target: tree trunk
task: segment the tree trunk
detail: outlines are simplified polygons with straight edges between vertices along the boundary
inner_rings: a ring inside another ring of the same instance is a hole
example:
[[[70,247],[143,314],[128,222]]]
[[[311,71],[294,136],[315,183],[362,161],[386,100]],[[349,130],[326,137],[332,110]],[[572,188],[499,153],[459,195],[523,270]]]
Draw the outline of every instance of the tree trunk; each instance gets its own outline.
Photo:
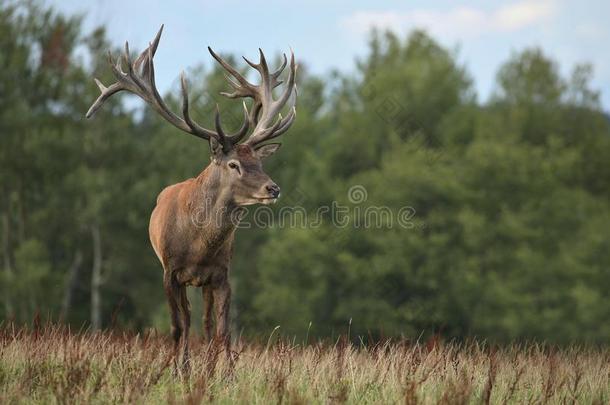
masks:
[[[3,265],[5,273],[5,287],[7,291],[4,291],[4,300],[6,319],[14,316],[11,298],[7,290],[10,290],[13,276],[13,271],[11,262],[10,239],[10,229],[9,216],[7,212],[3,212],[2,217],[2,243]]]
[[[93,260],[91,282],[91,326],[93,331],[101,330],[101,287],[103,282],[102,277],[102,251],[100,230],[98,225],[93,225],[91,228],[91,233],[93,245]]]
[[[67,321],[71,308],[73,299],[75,292],[78,287],[80,279],[81,267],[83,259],[82,253],[80,249],[75,252],[74,258],[68,270],[68,276],[66,280],[66,286],[61,308],[60,317],[61,321]]]
[[[26,233],[25,229],[26,225],[26,217],[25,208],[23,202],[23,194],[22,187],[20,187],[20,191],[17,195],[17,234],[19,243],[25,242],[26,238]]]

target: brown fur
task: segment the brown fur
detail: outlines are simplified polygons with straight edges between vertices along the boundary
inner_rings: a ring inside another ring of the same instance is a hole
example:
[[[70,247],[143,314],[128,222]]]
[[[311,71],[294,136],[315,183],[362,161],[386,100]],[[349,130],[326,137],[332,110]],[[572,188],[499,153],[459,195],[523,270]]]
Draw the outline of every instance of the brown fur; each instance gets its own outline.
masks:
[[[196,177],[165,188],[159,195],[150,219],[149,234],[152,245],[164,269],[164,287],[170,309],[172,333],[176,355],[182,347],[182,367],[188,370],[188,337],[190,325],[190,311],[186,291],[187,286],[201,287],[205,305],[204,314],[204,329],[207,339],[215,338],[228,348],[230,340],[229,329],[229,317],[231,290],[228,278],[236,223],[232,213],[241,205],[275,200],[269,196],[269,187],[279,189],[262,170],[261,157],[268,155],[245,145],[240,145],[228,154],[220,154]],[[215,336],[212,336],[212,313],[216,320]],[[229,164],[238,165],[239,170],[231,168]]]

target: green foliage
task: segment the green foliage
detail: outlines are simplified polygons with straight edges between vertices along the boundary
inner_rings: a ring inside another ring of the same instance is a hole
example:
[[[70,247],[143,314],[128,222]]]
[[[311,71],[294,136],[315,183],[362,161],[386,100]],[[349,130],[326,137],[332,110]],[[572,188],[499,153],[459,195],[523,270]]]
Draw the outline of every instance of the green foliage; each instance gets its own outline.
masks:
[[[493,340],[544,339],[559,342],[578,340],[602,342],[609,336],[603,320],[609,313],[603,279],[610,257],[599,253],[607,247],[609,207],[606,188],[595,180],[607,172],[597,157],[608,153],[609,125],[598,105],[596,93],[588,87],[589,70],[578,66],[570,83],[559,76],[555,64],[538,50],[528,50],[515,56],[501,68],[497,79],[501,90],[487,106],[475,107],[466,75],[438,45],[421,33],[413,33],[404,44],[390,34],[383,40],[374,37],[370,58],[361,65],[365,73],[362,80],[348,80],[334,102],[338,125],[319,158],[328,161],[325,180],[333,183],[333,199],[345,203],[345,193],[353,184],[363,185],[368,192],[365,206],[386,206],[394,212],[407,205],[416,211],[412,227],[377,227],[339,232],[330,223],[325,231],[279,230],[259,249],[257,267],[263,272],[257,283],[253,311],[242,316],[258,320],[252,328],[267,331],[279,323],[287,334],[307,334],[309,321],[313,321],[313,332],[323,335],[346,328],[350,321],[352,332],[358,335],[440,333],[454,337],[477,335]],[[390,100],[394,110],[375,109]],[[592,164],[596,174],[583,168]],[[377,69],[384,74],[366,74]]]
[[[437,332],[457,339],[476,334],[490,340],[539,339],[562,343],[573,341],[607,342],[610,337],[608,295],[610,280],[610,165],[610,124],[599,103],[599,92],[591,88],[592,66],[576,66],[569,77],[562,77],[556,63],[539,49],[528,49],[514,55],[499,69],[495,94],[488,103],[477,103],[469,74],[453,54],[423,32],[414,32],[404,39],[390,33],[372,35],[368,56],[359,62],[355,76],[314,77],[300,62],[298,119],[282,140],[282,150],[266,163],[266,170],[283,189],[283,197],[272,213],[277,221],[283,208],[302,207],[309,221],[320,218],[320,226],[253,228],[238,231],[231,278],[234,285],[234,327],[248,335],[268,335],[278,324],[285,335],[333,336],[350,328],[353,336],[405,335],[411,338]],[[147,240],[148,219],[158,193],[168,185],[195,175],[208,163],[209,146],[195,138],[182,135],[147,108],[138,113],[126,111],[118,98],[110,100],[93,120],[85,122],[82,115],[98,94],[91,77],[112,81],[104,54],[110,46],[102,28],[83,36],[78,18],[69,18],[27,2],[14,7],[0,1],[0,218],[2,317],[29,321],[37,311],[79,325],[90,321],[91,270],[94,259],[93,229],[100,229],[103,282],[102,317],[106,326],[113,322],[137,329],[167,326],[166,306],[161,286],[162,270]],[[190,71],[193,116],[208,126],[217,102],[229,129],[239,126],[241,105],[217,96],[228,84],[217,65]],[[356,225],[367,218],[366,207],[385,207],[393,215],[373,227]],[[349,208],[349,226],[335,226],[332,213],[318,210],[335,202]],[[366,200],[353,203],[346,194],[355,184],[366,189]],[[399,211],[406,208],[412,211],[406,224],[397,223]],[[76,54],[77,48],[89,55],[87,66]],[[178,110],[179,100],[170,93],[168,103]]]

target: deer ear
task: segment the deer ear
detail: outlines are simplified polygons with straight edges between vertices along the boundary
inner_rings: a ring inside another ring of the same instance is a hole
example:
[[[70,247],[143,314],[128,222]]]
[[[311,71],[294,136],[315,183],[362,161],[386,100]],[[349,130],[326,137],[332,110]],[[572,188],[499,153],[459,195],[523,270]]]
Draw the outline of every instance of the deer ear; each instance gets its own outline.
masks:
[[[269,143],[271,144],[267,144],[257,147],[255,151],[257,155],[260,159],[263,159],[271,155],[277,151],[281,145],[281,143]]]
[[[214,137],[210,137],[209,141],[212,157],[211,155],[211,159],[215,162],[218,162],[220,157],[222,153],[222,146]]]

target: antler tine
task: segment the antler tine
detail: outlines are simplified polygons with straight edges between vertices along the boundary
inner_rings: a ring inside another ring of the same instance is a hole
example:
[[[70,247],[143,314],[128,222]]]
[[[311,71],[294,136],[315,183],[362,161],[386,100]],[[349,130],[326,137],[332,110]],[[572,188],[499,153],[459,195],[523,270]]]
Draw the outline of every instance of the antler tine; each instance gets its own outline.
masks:
[[[164,27],[162,24],[154,39],[152,43],[148,47],[152,47],[151,52],[153,57],[155,55]],[[140,66],[142,62],[146,60],[148,56],[148,49],[145,49],[136,59],[133,65],[135,71],[140,70]],[[148,72],[148,63],[144,64],[141,72],[140,72],[143,77],[147,77],[149,73]]]
[[[294,89],[296,91],[295,83],[296,75],[296,66],[294,56],[294,54],[291,50],[291,56],[290,67],[287,85],[284,91],[278,100],[274,104],[274,106],[278,111],[285,105]]]
[[[133,69],[133,67],[131,63],[131,59],[129,50],[129,46],[128,41],[126,41],[124,47],[123,59],[124,59],[128,67],[129,74],[130,73],[131,73]]]
[[[255,86],[247,81],[239,72],[223,59],[218,55],[208,46],[208,50],[215,60],[232,76],[244,87],[252,90]]]
[[[260,136],[266,138],[264,139],[269,139],[273,137],[272,135],[282,126],[283,118],[281,114],[280,113],[275,123],[270,127],[264,129],[260,131]]]
[[[246,134],[249,128],[248,111],[244,102],[243,104],[243,122],[241,127],[233,134],[227,134],[222,127],[220,111],[218,104],[216,105],[215,120],[215,124],[216,132],[218,135],[219,141],[223,147],[223,151],[227,152],[233,148]]]
[[[247,133],[250,126],[249,119],[249,113],[246,105],[244,101],[243,104],[243,121],[242,126],[234,135],[227,137],[229,138],[232,145],[234,145],[238,143]]]
[[[296,102],[298,93],[297,88],[295,83],[294,88],[294,95],[293,102],[290,108],[288,115],[284,119],[282,123],[273,134],[268,137],[267,140],[274,138],[281,135],[287,131],[290,127],[294,121],[296,117]]]
[[[223,129],[222,128],[221,120],[220,115],[220,110],[218,104],[216,104],[215,119],[215,127],[216,131],[219,136],[219,140],[224,149],[228,149],[229,145],[227,145],[227,140]]]
[[[272,86],[273,89],[283,83],[283,81],[278,79],[281,74],[285,68],[287,64],[287,58],[285,53],[282,54],[283,58],[283,61],[280,67],[274,72],[270,75],[273,81]]]
[[[274,78],[270,75],[267,62],[262,49],[259,48],[259,63],[255,63],[251,61],[245,57],[242,57],[251,67],[258,71],[261,76],[262,82],[260,86],[255,86],[259,89],[262,90],[264,95],[268,88],[270,90],[276,86],[271,86],[271,82]]]
[[[262,86],[265,91],[271,91],[270,84],[270,77],[269,70],[265,56],[261,48],[259,48],[259,69],[258,69],[261,75],[262,81]]]
[[[250,126],[255,128],[246,143],[251,145],[255,145],[264,141],[278,136],[285,132],[293,122],[296,116],[295,103],[291,106],[290,111],[285,118],[281,118],[280,112],[287,102],[294,90],[296,100],[296,88],[295,84],[296,72],[296,66],[294,55],[291,49],[290,68],[285,89],[275,101],[273,97],[273,89],[283,83],[279,78],[288,63],[287,57],[283,53],[283,61],[278,69],[270,73],[268,65],[263,51],[259,48],[259,62],[255,63],[243,56],[244,61],[261,75],[261,82],[257,86],[251,83],[233,67],[208,47],[209,51],[216,61],[226,70],[229,83],[233,88],[233,92],[222,92],[221,94],[230,98],[252,98],[254,102],[250,112],[246,115]],[[279,119],[273,123],[273,121],[279,114]]]
[[[254,104],[251,110],[247,115],[250,127],[254,127],[258,122],[258,116],[262,107],[260,86],[257,86],[251,83],[232,66],[210,48],[208,47],[209,52],[216,60],[227,72],[225,75],[229,83],[234,90],[233,92],[221,92],[220,94],[229,98],[254,98]],[[247,57],[242,57],[245,62],[260,73],[263,72],[263,62],[266,67],[266,61],[263,54],[263,60],[258,64],[251,61]],[[247,110],[244,103],[245,112]],[[262,50],[258,51],[262,53]]]
[[[195,131],[205,133],[210,137],[216,137],[219,135],[214,132],[200,126],[195,122],[191,119],[189,110],[188,87],[186,77],[184,72],[182,72],[181,77],[181,81],[182,103],[183,101],[182,111],[185,123],[191,128]]]
[[[98,79],[94,79],[99,88],[101,92],[100,96],[96,100],[89,109],[86,114],[86,118],[90,118],[102,105],[106,100],[114,94],[124,89],[117,83],[113,84],[106,88]]]
[[[253,68],[258,70],[258,64],[254,63],[244,56],[242,56],[242,60],[243,58],[245,62]]]
[[[265,139],[267,140],[272,139],[281,135],[287,131],[290,127],[294,121],[296,117],[296,109],[293,107],[286,118],[284,120],[282,124],[271,134]]]
[[[182,110],[183,119],[169,109],[156,88],[154,62],[153,58],[159,44],[163,29],[163,24],[154,39],[144,51],[132,62],[129,49],[129,43],[125,43],[123,55],[114,60],[110,51],[107,56],[113,74],[117,81],[108,87],[104,86],[99,80],[95,79],[101,93],[86,114],[87,118],[91,117],[109,97],[123,90],[137,95],[147,103],[166,120],[179,129],[188,133],[207,140],[213,138],[223,144],[223,151],[228,152],[247,132],[250,125],[249,115],[247,109],[244,110],[244,122],[239,130],[234,134],[226,136],[221,126],[217,124],[217,132],[203,127],[196,123],[189,114],[188,86],[184,72],[181,76]],[[229,72],[239,83],[232,82],[236,89],[241,89],[248,82],[234,70]],[[127,72],[123,72],[123,60],[127,65]],[[217,58],[223,65],[230,66]]]
[[[257,101],[255,101],[249,116],[250,123],[252,124],[255,128],[258,123],[259,117],[259,115],[262,109],[262,103]]]
[[[229,98],[232,98],[247,97],[247,94],[240,94],[242,93],[240,90],[241,88],[239,83],[235,82],[235,81],[230,75],[226,74],[225,73],[225,77],[229,83],[234,89],[235,90],[233,93],[225,92],[220,92],[220,94]]]
[[[284,119],[280,113],[279,115],[280,119],[275,124],[272,131],[261,133],[261,137],[264,137],[264,140],[267,140],[275,138],[281,135],[287,131],[290,127],[294,121],[296,117],[296,104],[297,88],[294,84],[294,91],[295,95],[294,100],[290,108],[288,115]]]
[[[277,71],[270,75],[267,71],[265,76],[261,71],[262,81],[262,93],[257,101],[260,103],[261,117],[258,119],[258,113],[254,115],[253,120],[257,121],[256,126],[246,143],[256,145],[265,141],[276,137],[286,132],[293,122],[296,116],[296,87],[295,83],[296,75],[296,65],[293,52],[291,50],[290,67],[286,87],[285,89],[277,100],[273,100],[272,90],[285,66],[280,67]],[[294,91],[295,95],[294,101],[286,118],[282,118],[280,112]],[[270,122],[280,113],[280,120],[273,126],[271,132],[269,129]]]
[[[149,44],[148,53],[146,60],[146,64],[148,71],[148,89],[142,84],[140,78],[132,74],[132,77],[135,83],[140,85],[146,96],[152,96],[152,106],[167,120],[173,123],[175,122],[179,124],[181,129],[186,123],[172,112],[163,101],[156,87],[155,74],[152,50],[152,44]],[[197,132],[187,125],[189,130],[197,133]],[[133,73],[132,68],[129,73]],[[208,137],[208,134],[204,135]]]

